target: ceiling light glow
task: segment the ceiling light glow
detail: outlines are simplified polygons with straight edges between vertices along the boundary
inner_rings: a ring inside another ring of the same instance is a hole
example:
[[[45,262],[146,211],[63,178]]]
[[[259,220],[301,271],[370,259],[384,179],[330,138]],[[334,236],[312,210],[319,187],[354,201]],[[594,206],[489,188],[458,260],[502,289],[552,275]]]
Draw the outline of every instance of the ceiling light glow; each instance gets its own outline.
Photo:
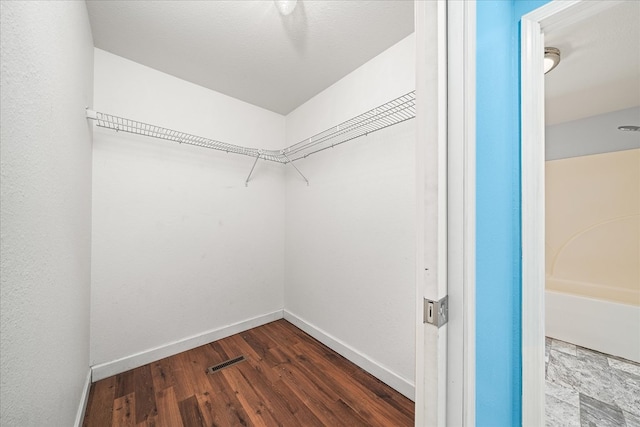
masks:
[[[281,15],[286,16],[291,14],[294,10],[297,4],[297,0],[274,0],[274,2],[277,8]]]

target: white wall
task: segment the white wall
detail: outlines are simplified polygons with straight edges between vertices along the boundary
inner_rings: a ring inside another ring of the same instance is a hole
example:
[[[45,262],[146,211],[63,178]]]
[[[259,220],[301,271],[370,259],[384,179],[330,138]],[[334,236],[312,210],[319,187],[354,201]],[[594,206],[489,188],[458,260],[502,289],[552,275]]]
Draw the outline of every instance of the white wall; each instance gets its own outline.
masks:
[[[119,360],[116,372],[159,358],[158,349],[183,350],[175,342],[187,339],[189,347],[216,339],[209,332],[249,319],[282,310],[284,271],[284,170],[281,164],[259,162],[247,188],[244,184],[253,163],[252,158],[96,128],[94,132],[94,150],[91,325],[91,365],[107,364]],[[235,144],[260,148],[280,148],[285,134],[285,118],[281,116],[96,49],[95,54],[95,110],[139,120]]]
[[[377,375],[381,379],[409,396],[413,395],[415,351],[414,345],[415,269],[415,122],[408,121],[313,155],[295,163],[310,182],[309,188],[291,167],[287,173],[285,315],[341,353]],[[413,90],[415,86],[415,37],[411,35],[287,115],[287,146]]]
[[[1,31],[1,205],[0,209],[1,227],[0,261],[1,277],[1,395],[0,426],[71,426],[76,418],[89,382],[89,304],[91,209],[91,134],[85,118],[85,107],[91,104],[93,70],[93,46],[85,2],[53,2],[1,1]]]
[[[547,161],[589,155],[607,153],[632,149],[640,147],[640,132],[619,131],[617,126],[640,123],[640,107],[634,107],[549,126],[545,130],[545,156]]]

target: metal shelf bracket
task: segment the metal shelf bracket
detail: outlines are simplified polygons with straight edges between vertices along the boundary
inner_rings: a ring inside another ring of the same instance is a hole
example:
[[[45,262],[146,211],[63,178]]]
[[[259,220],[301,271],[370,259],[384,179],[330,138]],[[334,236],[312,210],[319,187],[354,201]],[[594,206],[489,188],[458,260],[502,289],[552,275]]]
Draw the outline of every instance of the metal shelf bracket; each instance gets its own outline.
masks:
[[[250,179],[256,165],[262,154],[263,153],[259,153],[256,157],[256,158],[251,169],[249,174],[245,182],[245,187],[248,187],[248,183]]]
[[[301,172],[289,158],[285,153],[283,153],[281,154],[285,157],[288,162],[298,173],[305,181],[308,187],[309,185],[309,181]]]

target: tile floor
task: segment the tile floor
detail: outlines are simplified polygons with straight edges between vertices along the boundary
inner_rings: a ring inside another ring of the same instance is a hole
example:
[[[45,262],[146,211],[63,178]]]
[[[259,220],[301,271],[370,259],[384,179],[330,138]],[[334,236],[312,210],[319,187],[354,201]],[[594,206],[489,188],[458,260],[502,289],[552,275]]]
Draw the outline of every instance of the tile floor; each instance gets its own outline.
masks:
[[[546,427],[567,427],[640,427],[640,364],[598,352],[558,340],[546,338],[545,352],[546,396]]]

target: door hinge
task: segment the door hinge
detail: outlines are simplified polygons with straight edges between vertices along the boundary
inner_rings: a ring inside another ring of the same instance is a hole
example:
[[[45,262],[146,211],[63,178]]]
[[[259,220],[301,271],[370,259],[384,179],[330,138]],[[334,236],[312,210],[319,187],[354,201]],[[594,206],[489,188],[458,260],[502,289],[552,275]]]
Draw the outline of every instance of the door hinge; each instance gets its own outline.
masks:
[[[437,301],[431,300],[424,298],[424,323],[432,324],[439,328],[443,325],[447,323],[448,319],[448,295]]]

